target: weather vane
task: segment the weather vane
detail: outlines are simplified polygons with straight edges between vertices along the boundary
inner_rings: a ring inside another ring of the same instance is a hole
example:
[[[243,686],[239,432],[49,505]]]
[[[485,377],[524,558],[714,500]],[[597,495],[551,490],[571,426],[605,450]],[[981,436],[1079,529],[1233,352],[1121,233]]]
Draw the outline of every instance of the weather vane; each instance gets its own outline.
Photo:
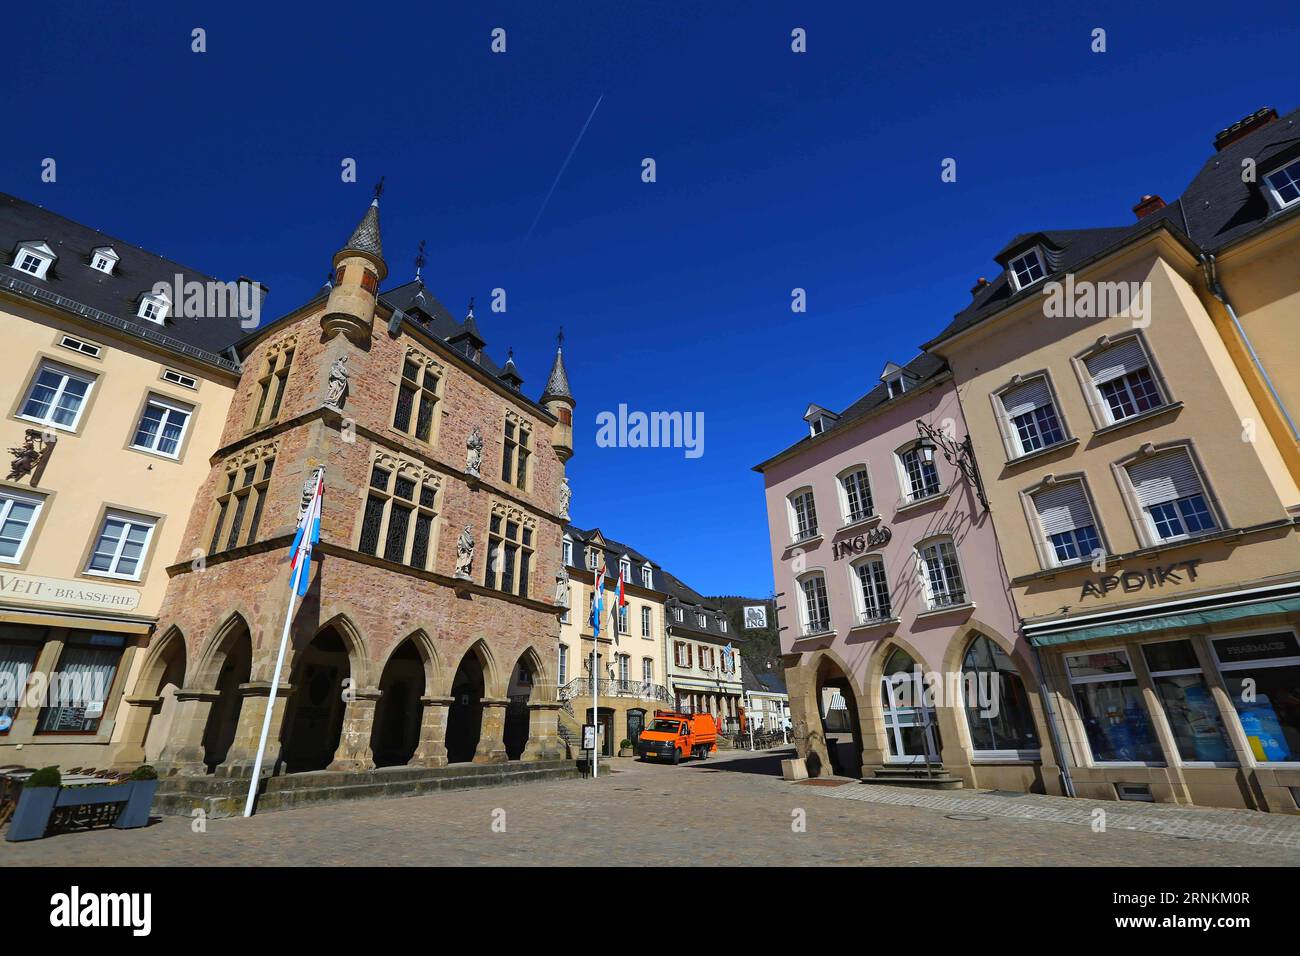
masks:
[[[382,196],[384,189],[384,181],[385,177],[381,176],[380,180],[374,187],[374,197],[376,201]]]
[[[562,345],[564,337],[563,326],[561,325],[557,334],[557,349],[562,349]]]
[[[416,281],[420,280],[422,270],[427,260],[425,250],[426,241],[422,239],[419,244],[418,251],[415,258],[416,274]]]

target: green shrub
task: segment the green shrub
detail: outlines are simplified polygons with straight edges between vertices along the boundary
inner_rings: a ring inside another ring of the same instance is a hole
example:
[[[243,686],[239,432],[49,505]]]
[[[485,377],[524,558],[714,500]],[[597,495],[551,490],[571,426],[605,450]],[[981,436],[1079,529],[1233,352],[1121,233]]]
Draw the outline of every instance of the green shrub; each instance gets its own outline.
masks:
[[[141,781],[154,780],[158,779],[158,775],[154,767],[146,764],[135,768],[128,776],[128,780],[135,781],[139,780]]]
[[[27,780],[23,786],[27,787],[61,787],[61,775],[58,766],[48,766],[35,771]]]
[[[633,744],[631,740],[626,738],[621,741],[620,746],[621,749],[628,749],[633,747]]]

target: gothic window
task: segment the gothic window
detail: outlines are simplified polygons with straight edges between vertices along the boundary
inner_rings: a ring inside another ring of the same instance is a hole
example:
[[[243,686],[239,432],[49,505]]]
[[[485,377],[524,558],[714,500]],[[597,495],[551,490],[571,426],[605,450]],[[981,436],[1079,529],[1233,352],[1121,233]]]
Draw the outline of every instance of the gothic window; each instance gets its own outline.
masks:
[[[294,340],[289,340],[275,345],[268,351],[264,371],[257,383],[258,400],[252,422],[253,427],[274,421],[278,417],[294,355]]]
[[[518,510],[499,505],[494,507],[490,518],[488,541],[488,558],[486,562],[485,585],[491,588],[528,598],[534,543],[535,521]]]
[[[381,458],[372,464],[368,490],[362,516],[358,551],[421,570],[430,570],[437,510],[439,485],[433,475],[407,463],[388,458]]]
[[[397,386],[397,394],[393,420],[394,429],[410,435],[420,441],[431,444],[434,435],[440,378],[440,366],[414,350],[409,350],[403,362]]]
[[[501,480],[522,489],[526,488],[530,450],[531,428],[517,416],[507,413],[504,430]]]
[[[274,463],[274,445],[253,450],[228,463],[221,488],[215,504],[209,548],[209,553],[215,553],[256,541]]]

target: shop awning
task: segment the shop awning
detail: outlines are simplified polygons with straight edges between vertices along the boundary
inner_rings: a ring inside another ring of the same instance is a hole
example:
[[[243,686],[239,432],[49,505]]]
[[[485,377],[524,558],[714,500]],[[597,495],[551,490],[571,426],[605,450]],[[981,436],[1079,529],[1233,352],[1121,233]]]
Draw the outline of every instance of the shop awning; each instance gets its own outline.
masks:
[[[1101,638],[1132,636],[1168,630],[1188,629],[1206,625],[1267,616],[1300,612],[1300,597],[1288,597],[1254,602],[1232,606],[1166,614],[1134,620],[1117,621],[1053,632],[1029,635],[1029,639],[1034,646],[1041,647],[1076,643]]]

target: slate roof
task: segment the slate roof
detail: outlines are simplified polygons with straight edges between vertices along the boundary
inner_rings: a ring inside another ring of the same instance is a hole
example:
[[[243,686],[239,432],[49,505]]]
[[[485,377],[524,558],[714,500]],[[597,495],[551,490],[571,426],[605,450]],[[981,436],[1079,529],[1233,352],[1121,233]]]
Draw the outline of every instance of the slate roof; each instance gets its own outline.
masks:
[[[549,374],[547,383],[540,400],[543,404],[554,398],[562,398],[573,399],[562,357],[562,349],[557,348],[556,356]]]
[[[993,259],[1003,266],[1018,252],[1040,237],[1049,254],[1048,276],[1069,272],[1143,234],[1164,226],[1198,252],[1215,253],[1269,222],[1300,213],[1294,206],[1277,212],[1267,200],[1263,178],[1272,169],[1300,155],[1300,108],[1254,131],[1210,156],[1179,198],[1146,217],[1123,226],[1024,233],[1011,240]],[[928,350],[947,338],[973,326],[1016,301],[1042,293],[1041,282],[1016,293],[1005,270],[972,299],[939,334],[921,347]],[[1242,182],[1242,159],[1253,158],[1258,169],[1255,183]]]
[[[348,250],[354,250],[368,253],[383,259],[381,234],[379,220],[379,210],[378,199],[374,199],[343,249]]]
[[[603,540],[607,571],[616,578],[618,561],[626,553],[633,563],[633,584],[640,586],[641,581],[639,568],[649,561],[652,567],[652,589],[665,595],[667,607],[682,606],[684,610],[682,623],[669,616],[667,623],[677,631],[685,630],[727,641],[737,636],[722,630],[717,621],[726,617],[724,610],[710,604],[707,599],[643,553],[623,543],[610,538],[598,529],[584,530],[570,523],[564,530],[574,540],[574,566],[586,571],[585,560],[580,557],[585,546],[593,542],[598,532]],[[698,610],[706,611],[706,624],[702,629],[694,616]]]
[[[157,346],[232,370],[234,365],[220,354],[243,335],[238,316],[193,318],[170,314],[162,325],[136,316],[141,295],[161,281],[172,286],[178,273],[186,283],[218,281],[195,269],[157,255],[124,240],[93,229],[11,195],[0,192],[0,276],[70,300],[71,304],[53,303],[71,311],[149,341]],[[26,241],[45,242],[57,256],[43,281],[11,268],[18,244]],[[102,273],[89,265],[92,251],[108,245],[120,257],[111,274]],[[106,314],[115,321],[105,321],[75,305]],[[41,297],[6,283],[5,287],[29,297]],[[173,304],[173,312],[179,311],[177,302]]]
[[[760,472],[775,459],[848,426],[879,408],[892,402],[906,401],[915,389],[947,371],[946,361],[932,354],[922,353],[900,368],[902,372],[915,383],[900,395],[890,398],[886,382],[881,382],[843,411],[837,419],[828,420],[822,433],[816,436],[807,435],[797,442],[758,465],[753,469]]]
[[[783,694],[788,693],[784,678],[783,671],[773,670],[760,671],[748,667],[743,670],[742,677],[742,684],[745,690],[762,693]]]

